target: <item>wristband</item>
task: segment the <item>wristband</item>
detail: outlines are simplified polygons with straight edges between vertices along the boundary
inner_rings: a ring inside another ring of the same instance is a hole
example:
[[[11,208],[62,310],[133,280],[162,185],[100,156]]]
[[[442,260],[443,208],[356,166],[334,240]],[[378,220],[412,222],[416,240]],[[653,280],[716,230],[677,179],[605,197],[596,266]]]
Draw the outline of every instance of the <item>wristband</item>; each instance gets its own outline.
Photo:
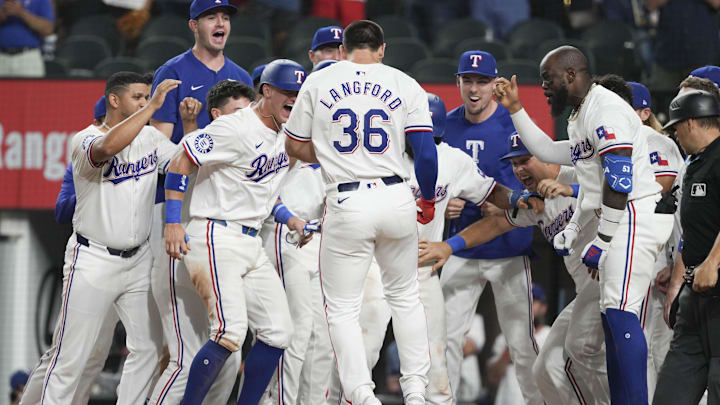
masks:
[[[182,200],[169,199],[166,200],[165,213],[165,223],[180,223],[181,221]]]
[[[278,203],[273,210],[274,214],[275,221],[282,224],[287,224],[288,220],[295,216],[290,212],[290,210],[282,203]]]
[[[607,206],[603,204],[601,208],[601,214],[600,221],[598,227],[598,233],[606,236],[612,238],[614,235],[620,222],[625,214],[624,210],[620,210],[613,208]]]
[[[570,186],[573,192],[571,196],[571,197],[576,198],[578,197],[580,188],[579,184],[571,184],[568,186]]]
[[[166,174],[164,186],[165,190],[172,190],[180,192],[185,192],[187,187],[188,177],[184,175],[172,172],[167,172]]]
[[[466,243],[464,239],[460,236],[456,235],[446,240],[445,242],[451,247],[453,254],[457,252],[466,248]]]

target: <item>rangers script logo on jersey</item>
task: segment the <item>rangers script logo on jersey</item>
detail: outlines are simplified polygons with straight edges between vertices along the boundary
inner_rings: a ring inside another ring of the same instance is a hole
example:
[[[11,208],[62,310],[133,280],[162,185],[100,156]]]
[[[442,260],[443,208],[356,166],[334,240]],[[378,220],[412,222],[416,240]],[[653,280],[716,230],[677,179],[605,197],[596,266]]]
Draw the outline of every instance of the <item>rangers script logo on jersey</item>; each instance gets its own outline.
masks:
[[[594,147],[590,140],[586,138],[586,139],[581,141],[577,143],[571,147],[571,159],[573,164],[576,164],[578,160],[582,160],[591,158],[594,154]]]

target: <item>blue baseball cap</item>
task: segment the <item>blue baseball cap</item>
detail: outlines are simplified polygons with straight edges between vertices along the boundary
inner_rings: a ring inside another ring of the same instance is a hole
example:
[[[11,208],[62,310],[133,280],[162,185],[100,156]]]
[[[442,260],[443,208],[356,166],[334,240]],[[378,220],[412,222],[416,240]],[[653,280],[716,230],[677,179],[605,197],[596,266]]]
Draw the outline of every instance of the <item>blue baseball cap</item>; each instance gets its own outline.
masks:
[[[544,290],[537,284],[533,283],[532,290],[533,299],[534,301],[545,302],[546,295],[545,294]]]
[[[229,0],[193,0],[190,7],[190,19],[197,19],[201,15],[206,12],[213,9],[221,7],[226,8],[230,15],[234,15],[237,11],[236,6],[230,3],[229,4]]]
[[[433,136],[436,138],[442,138],[444,134],[446,126],[446,108],[444,103],[442,99],[438,96],[432,93],[427,93],[429,105],[429,108],[431,115],[433,127]]]
[[[253,85],[256,86],[259,84],[260,79],[263,72],[267,64],[263,64],[254,68],[253,72],[252,73],[252,77]]]
[[[343,28],[336,26],[326,26],[318,29],[315,33],[312,41],[311,50],[314,51],[318,48],[323,45],[330,44],[341,44],[343,35]]]
[[[651,108],[651,97],[650,92],[648,88],[642,84],[637,82],[626,82],[631,87],[632,91],[633,103],[633,108],[638,109]]]
[[[312,70],[311,73],[313,73],[323,69],[333,64],[338,62],[337,60],[327,59],[329,60],[324,60],[315,65]]]
[[[94,109],[94,119],[99,119],[104,116],[106,115],[106,98],[103,94],[100,98],[95,104]]]
[[[514,157],[519,156],[532,155],[525,146],[516,130],[508,138],[508,152],[499,159],[504,160]]]
[[[690,77],[691,76],[708,79],[712,81],[716,86],[720,87],[720,67],[716,66],[708,65],[694,70],[690,73]]]
[[[497,66],[495,58],[490,53],[473,49],[472,51],[467,51],[462,54],[459,60],[458,71],[455,75],[468,74],[475,74],[492,77],[497,77]]]
[[[26,384],[28,380],[29,376],[25,371],[19,370],[11,375],[10,379],[10,383],[12,390],[18,390],[21,386]]]

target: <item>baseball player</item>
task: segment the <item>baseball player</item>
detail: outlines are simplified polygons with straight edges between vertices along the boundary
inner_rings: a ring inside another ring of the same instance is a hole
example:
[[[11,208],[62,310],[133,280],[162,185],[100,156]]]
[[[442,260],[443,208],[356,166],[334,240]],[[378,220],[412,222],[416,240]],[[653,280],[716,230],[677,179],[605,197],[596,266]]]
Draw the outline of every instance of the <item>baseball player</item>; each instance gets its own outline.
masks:
[[[566,267],[575,284],[576,298],[561,311],[554,323],[533,367],[533,374],[546,404],[610,404],[605,367],[605,357],[599,312],[599,288],[589,275],[586,267],[581,261],[580,250],[575,250],[572,255],[565,257]],[[511,163],[515,175],[528,191],[541,193],[546,196],[543,212],[539,214],[528,210],[519,211],[515,217],[510,209],[502,216],[487,216],[444,242],[433,242],[421,241],[420,261],[438,260],[434,268],[442,266],[455,250],[464,244],[469,247],[477,246],[515,228],[537,226],[549,243],[566,226],[577,208],[576,196],[579,189],[573,168],[543,163],[529,153],[518,134],[514,133],[508,138],[507,152],[501,159]],[[592,241],[596,233],[597,217],[589,217],[578,238],[580,244]]]
[[[240,349],[244,341],[247,327],[252,328],[257,339],[246,359],[244,381],[238,400],[238,404],[254,404],[258,403],[292,334],[293,326],[282,284],[263,249],[258,229],[275,204],[279,186],[288,169],[289,160],[284,148],[284,137],[280,136],[281,126],[289,116],[307,72],[296,62],[280,59],[267,65],[261,79],[261,99],[250,108],[217,118],[207,127],[194,133],[182,142],[185,153],[179,155],[171,162],[165,184],[167,201],[165,236],[167,253],[174,259],[182,259],[199,294],[207,307],[210,324],[210,338],[196,354],[191,366],[182,403],[194,404],[201,403],[229,356]],[[199,168],[190,206],[190,219],[186,233],[181,221],[182,200],[190,171],[194,165]],[[304,221],[298,221],[295,230],[303,235]]]
[[[311,48],[308,52],[308,56],[314,68],[319,63],[325,60],[340,60],[341,58],[339,47],[341,45],[343,36],[343,29],[338,26],[329,26],[319,28],[315,33],[311,44]]]
[[[184,393],[191,361],[207,338],[208,322],[207,309],[192,282],[187,269],[182,261],[170,261],[164,250],[155,256],[159,266],[152,272],[152,285],[153,297],[159,310],[170,357],[168,365],[160,376],[151,395],[149,404],[179,404]],[[208,93],[206,104],[211,121],[223,115],[228,115],[248,106],[255,99],[255,93],[251,88],[240,82],[228,80],[223,80],[214,85]],[[223,368],[208,394],[205,403],[210,404],[226,404],[230,395],[242,363],[241,354],[237,353],[233,355]],[[199,101],[187,97],[181,104],[180,110],[186,131],[197,129],[194,119],[200,111]],[[187,209],[196,177],[191,176],[188,180],[188,196],[182,216],[182,223],[187,224],[190,219]],[[185,108],[185,103],[193,103],[196,108]]]
[[[136,404],[144,401],[150,389],[160,350],[160,330],[156,329],[157,316],[147,304],[150,297],[149,275],[152,259],[147,242],[148,237],[153,195],[156,185],[158,167],[165,165],[176,148],[159,131],[144,125],[161,105],[167,92],[178,86],[179,81],[169,80],[160,85],[149,103],[150,83],[141,75],[121,71],[108,79],[105,92],[108,108],[105,124],[99,128],[92,125],[74,135],[72,142],[73,177],[77,194],[77,204],[73,220],[74,231],[67,243],[65,259],[62,302],[55,353],[45,375],[41,404],[71,404],[97,337],[113,305],[127,331],[127,343],[130,353],[126,361],[127,367],[123,377],[129,379],[118,393],[118,403]]]
[[[511,112],[514,123],[528,150],[542,161],[574,165],[581,189],[577,209],[568,225],[554,239],[555,249],[562,250],[580,249],[575,242],[586,218],[595,214],[596,208],[601,210],[597,237],[582,250],[583,263],[590,268],[599,269],[601,317],[605,334],[607,370],[612,402],[616,404],[644,404],[648,403],[647,382],[647,345],[639,320],[641,307],[649,285],[656,256],[671,234],[673,215],[655,213],[661,187],[655,180],[645,140],[640,138],[642,123],[631,107],[616,94],[591,81],[586,58],[576,47],[564,46],[547,53],[540,66],[543,88],[554,113],[558,113],[571,104],[575,109],[568,122],[569,140],[555,144],[534,125],[518,100],[516,80],[499,79],[495,95]]]
[[[416,265],[417,231],[413,217],[425,223],[433,219],[437,156],[431,134],[432,128],[425,92],[415,81],[403,73],[381,63],[385,48],[382,28],[374,22],[360,19],[344,29],[341,51],[347,58],[312,75],[303,87],[285,129],[288,154],[308,163],[319,162],[326,185],[326,208],[323,220],[320,253],[320,272],[329,329],[345,399],[359,405],[379,404],[373,393],[373,386],[364,351],[358,349],[364,342],[358,321],[365,279],[373,254],[381,268],[385,295],[391,307],[394,328],[402,366],[401,383],[406,404],[423,404],[429,361],[426,320],[419,300]],[[415,215],[416,205],[409,188],[402,186],[409,177],[402,159],[405,144],[404,131],[409,133],[409,140],[415,152],[415,168],[423,195],[417,205],[422,210]]]
[[[480,297],[487,282],[492,282],[500,328],[507,339],[512,360],[516,366],[524,398],[531,405],[540,405],[542,400],[532,377],[532,366],[539,351],[533,337],[531,281],[528,253],[533,233],[527,229],[517,229],[484,245],[459,251],[446,264],[440,277],[445,302],[448,340],[447,361],[451,388],[457,390],[463,356],[462,348]],[[459,148],[472,157],[479,169],[505,186],[520,190],[522,186],[513,175],[511,165],[499,159],[506,151],[506,138],[515,131],[507,110],[491,98],[497,72],[495,58],[490,53],[479,51],[467,51],[460,56],[456,78],[463,104],[448,113],[447,128],[443,140],[453,147]],[[462,200],[451,200],[446,215],[453,219],[448,227],[451,237],[483,216],[481,209]]]

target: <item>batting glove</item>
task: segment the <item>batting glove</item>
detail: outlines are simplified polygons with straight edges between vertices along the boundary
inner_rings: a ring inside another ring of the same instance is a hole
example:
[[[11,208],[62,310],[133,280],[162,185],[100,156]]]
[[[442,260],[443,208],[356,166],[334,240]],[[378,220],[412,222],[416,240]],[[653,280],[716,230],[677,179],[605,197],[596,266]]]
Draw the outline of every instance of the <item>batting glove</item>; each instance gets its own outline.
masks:
[[[582,255],[582,262],[589,268],[598,270],[599,268],[604,266],[604,262],[607,256],[607,251],[611,244],[602,240],[598,236],[584,248]]]
[[[573,251],[572,247],[577,237],[580,230],[579,226],[576,224],[571,222],[566,226],[564,230],[559,233],[554,237],[553,242],[554,248],[558,254],[562,256],[566,256],[571,255]]]
[[[315,220],[308,221],[303,228],[305,233],[308,234],[314,232],[316,232],[321,233],[321,229],[322,227],[321,223],[319,219],[313,219]]]
[[[422,224],[426,224],[432,221],[434,217],[435,207],[435,199],[430,200],[426,200],[423,198],[419,198],[416,203],[418,208],[417,217],[417,221]]]

